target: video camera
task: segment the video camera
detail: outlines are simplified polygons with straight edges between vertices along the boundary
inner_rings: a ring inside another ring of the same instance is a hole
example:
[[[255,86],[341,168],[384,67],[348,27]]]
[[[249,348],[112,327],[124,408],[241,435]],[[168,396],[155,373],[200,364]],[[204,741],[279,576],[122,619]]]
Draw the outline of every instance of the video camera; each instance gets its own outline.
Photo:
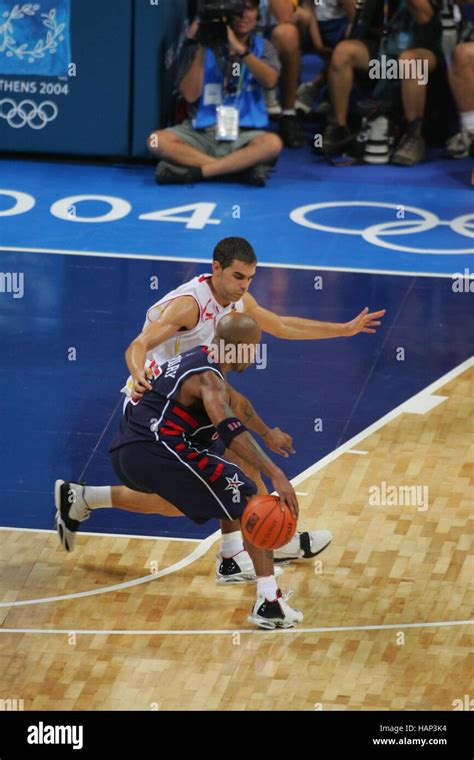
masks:
[[[198,7],[198,14],[201,20],[196,40],[206,47],[216,48],[223,47],[227,44],[227,26],[229,17],[242,13],[245,8],[245,4],[244,0],[199,0]]]

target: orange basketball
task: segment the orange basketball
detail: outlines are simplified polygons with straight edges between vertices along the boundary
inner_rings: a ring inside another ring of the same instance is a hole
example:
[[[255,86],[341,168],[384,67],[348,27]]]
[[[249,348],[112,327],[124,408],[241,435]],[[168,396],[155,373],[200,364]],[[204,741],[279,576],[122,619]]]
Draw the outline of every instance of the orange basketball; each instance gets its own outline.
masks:
[[[269,550],[280,548],[289,542],[295,534],[297,521],[286,504],[283,512],[278,497],[271,495],[257,495],[250,499],[242,515],[242,531],[246,539],[255,546],[262,549]]]

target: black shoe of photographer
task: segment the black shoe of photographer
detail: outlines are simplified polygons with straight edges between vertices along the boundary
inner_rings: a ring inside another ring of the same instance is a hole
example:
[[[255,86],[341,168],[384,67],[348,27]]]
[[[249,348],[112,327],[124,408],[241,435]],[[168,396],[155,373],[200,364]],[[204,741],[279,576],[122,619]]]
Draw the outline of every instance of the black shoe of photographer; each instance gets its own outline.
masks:
[[[268,165],[260,163],[241,172],[236,175],[238,180],[243,184],[256,187],[265,187],[267,179]]]
[[[292,148],[299,148],[305,146],[305,140],[303,126],[299,119],[294,115],[282,115],[279,121],[279,134],[285,146]]]
[[[157,166],[155,172],[155,181],[159,184],[192,184],[201,180],[202,180],[202,172],[200,168],[194,167],[186,167],[180,166],[164,161],[160,161]]]
[[[322,151],[325,156],[334,156],[342,153],[354,143],[354,136],[347,127],[332,121],[328,123],[322,138]]]

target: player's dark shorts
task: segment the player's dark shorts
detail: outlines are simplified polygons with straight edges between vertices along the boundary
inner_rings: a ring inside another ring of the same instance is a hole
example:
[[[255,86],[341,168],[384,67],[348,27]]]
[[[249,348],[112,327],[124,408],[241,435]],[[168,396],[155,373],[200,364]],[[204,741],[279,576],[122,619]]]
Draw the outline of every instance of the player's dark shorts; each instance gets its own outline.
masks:
[[[160,495],[196,523],[203,523],[210,519],[238,519],[245,508],[248,499],[257,493],[257,485],[238,466],[207,449],[183,442],[161,442],[140,442],[130,443],[111,451],[111,459],[116,475],[122,484],[133,490]]]

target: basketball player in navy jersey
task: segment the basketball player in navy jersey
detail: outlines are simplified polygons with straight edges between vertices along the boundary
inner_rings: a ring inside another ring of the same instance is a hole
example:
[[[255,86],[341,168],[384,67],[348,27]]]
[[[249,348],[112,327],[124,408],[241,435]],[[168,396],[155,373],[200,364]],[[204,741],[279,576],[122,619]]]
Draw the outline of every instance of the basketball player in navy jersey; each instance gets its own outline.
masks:
[[[298,518],[298,505],[295,492],[285,475],[264,452],[231,407],[229,389],[225,376],[230,369],[242,373],[250,364],[239,357],[239,347],[255,350],[260,338],[260,330],[252,317],[237,313],[224,315],[218,325],[214,343],[222,348],[222,354],[213,355],[212,349],[202,346],[187,351],[162,364],[155,378],[137,404],[128,404],[123,415],[119,432],[110,449],[114,469],[123,486],[111,488],[111,506],[136,511],[140,505],[149,513],[173,516],[184,515],[199,524],[215,517],[228,522],[240,521],[248,499],[257,493],[257,485],[237,465],[215,454],[209,447],[216,432],[226,448],[232,450],[247,464],[255,463],[270,479],[284,510],[286,502],[294,517]],[[272,552],[259,549],[246,541],[246,548],[252,560],[257,577],[257,599],[248,620],[262,628],[293,627],[303,619],[302,613],[290,607],[275,580]],[[73,519],[76,512],[75,491],[69,482],[56,481],[56,498],[59,505],[58,530],[63,543],[69,544],[81,522]],[[228,347],[237,349],[229,360]]]
[[[352,336],[361,332],[374,333],[385,311],[370,313],[365,309],[353,320],[347,323],[330,323],[294,317],[282,317],[260,306],[248,292],[257,264],[252,246],[243,238],[225,238],[214,249],[212,274],[196,277],[165,296],[148,310],[143,330],[127,349],[126,359],[131,375],[125,389],[127,395],[136,401],[150,388],[153,369],[183,350],[199,345],[209,345],[213,338],[216,326],[223,315],[233,312],[243,312],[253,317],[261,329],[277,337],[293,340],[306,340]],[[255,581],[255,573],[250,557],[244,548],[239,522],[222,521],[221,526],[223,535],[221,549],[216,566],[216,575],[219,583]],[[232,408],[250,429],[262,436],[268,448],[284,456],[293,453],[292,438],[278,428],[270,429],[257,414],[248,399],[230,387]],[[314,557],[330,543],[332,536],[329,530],[298,532],[289,544],[275,552],[275,560],[284,561]],[[91,509],[110,507],[110,488],[106,486],[87,486],[77,494],[78,503],[83,504],[83,515],[88,516]],[[255,464],[243,463],[235,451],[225,451],[225,457],[234,461],[257,483],[259,493],[264,495],[268,491]]]

